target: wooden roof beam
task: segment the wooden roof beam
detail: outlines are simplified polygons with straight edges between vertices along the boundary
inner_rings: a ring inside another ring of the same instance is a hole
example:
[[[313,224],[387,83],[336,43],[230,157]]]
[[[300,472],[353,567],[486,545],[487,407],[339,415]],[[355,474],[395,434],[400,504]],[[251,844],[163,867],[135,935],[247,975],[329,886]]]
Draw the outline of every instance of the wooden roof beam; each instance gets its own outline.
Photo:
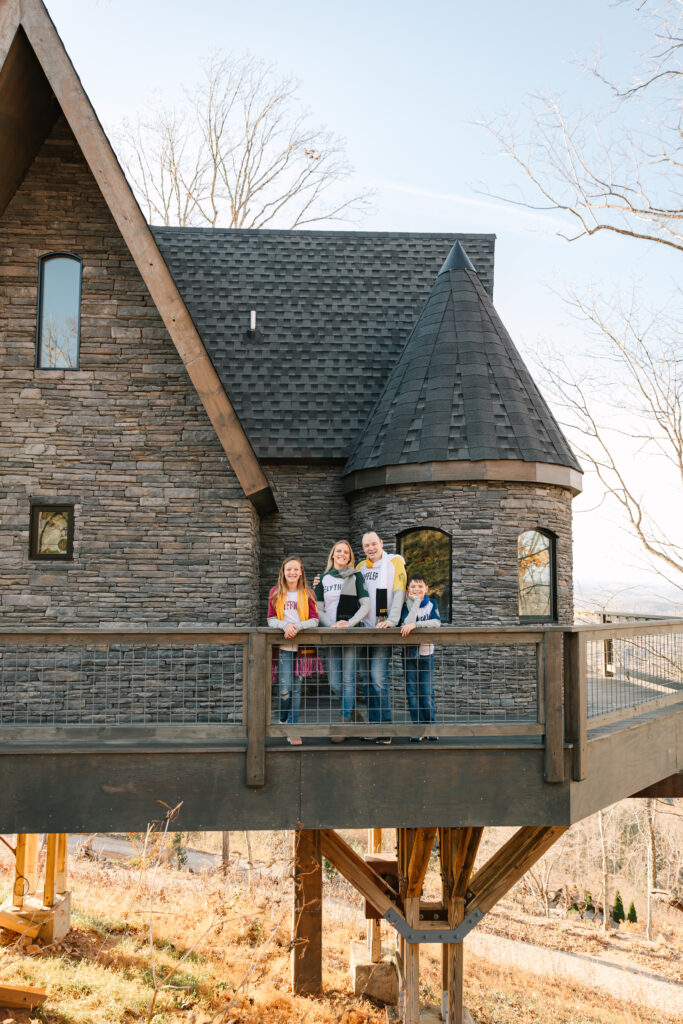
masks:
[[[68,123],[210,419],[219,440],[245,494],[261,515],[276,509],[272,490],[215,369],[100,123],[51,20],[41,0],[0,0],[0,85],[0,147],[5,154],[12,147],[18,124],[27,134],[27,140],[10,162],[10,167],[0,181],[0,198],[10,199],[60,109]],[[7,109],[15,113],[3,117],[3,92]],[[14,50],[14,40],[20,28],[19,40]]]

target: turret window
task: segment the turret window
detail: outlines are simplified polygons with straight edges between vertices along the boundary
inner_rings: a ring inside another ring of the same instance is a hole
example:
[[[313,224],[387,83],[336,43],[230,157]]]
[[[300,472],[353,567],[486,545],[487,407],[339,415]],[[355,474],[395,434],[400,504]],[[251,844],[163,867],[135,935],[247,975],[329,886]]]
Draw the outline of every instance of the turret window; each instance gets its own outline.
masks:
[[[81,282],[82,265],[79,258],[69,253],[51,253],[41,257],[39,264],[36,367],[43,369],[79,369]]]
[[[556,571],[555,538],[548,530],[530,530],[519,534],[518,541],[519,617],[523,621],[553,621],[557,620],[556,599]]]
[[[442,530],[434,528],[415,528],[403,532],[397,538],[397,551],[405,558],[408,577],[414,572],[423,574],[429,586],[429,595],[437,601],[441,620],[447,623],[451,623],[451,585],[452,543],[451,536]]]

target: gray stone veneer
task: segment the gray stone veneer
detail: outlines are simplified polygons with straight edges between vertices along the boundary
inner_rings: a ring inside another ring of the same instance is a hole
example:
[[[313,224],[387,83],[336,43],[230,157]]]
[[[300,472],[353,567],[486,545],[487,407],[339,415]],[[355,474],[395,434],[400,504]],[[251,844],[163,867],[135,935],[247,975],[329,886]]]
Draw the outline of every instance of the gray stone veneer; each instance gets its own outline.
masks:
[[[342,491],[341,464],[309,465],[292,463],[264,465],[264,469],[272,485],[279,511],[263,519],[261,525],[261,555],[260,624],[265,622],[268,592],[276,582],[282,559],[291,554],[300,555],[303,559],[309,582],[325,567],[330,548],[338,540],[344,538],[351,540],[357,558],[362,557],[359,537],[356,545],[350,535],[349,505]]]
[[[351,530],[354,541],[369,529],[375,529],[383,536],[387,550],[394,548],[396,535],[404,530],[419,526],[440,528],[452,535],[453,548],[452,587],[453,624],[458,625],[519,625],[518,601],[517,540],[520,531],[543,527],[557,535],[558,621],[569,624],[573,621],[571,493],[563,488],[516,483],[476,483],[414,484],[364,490],[351,496]]]
[[[258,588],[258,518],[242,491],[156,309],[67,125],[60,119],[0,221],[0,621],[4,627],[195,624],[250,624],[255,620]],[[59,249],[79,255],[83,262],[80,370],[74,371],[34,369],[38,258]],[[28,558],[29,498],[74,502],[75,506],[75,549],[72,563],[32,562]]]

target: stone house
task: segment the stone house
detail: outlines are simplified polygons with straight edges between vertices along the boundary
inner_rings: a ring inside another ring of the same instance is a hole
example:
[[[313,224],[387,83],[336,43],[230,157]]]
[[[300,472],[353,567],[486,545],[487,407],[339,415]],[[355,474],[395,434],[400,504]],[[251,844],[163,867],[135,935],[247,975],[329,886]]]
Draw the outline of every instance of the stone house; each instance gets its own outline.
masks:
[[[346,536],[359,548],[362,531],[373,528],[416,563],[429,557],[443,612],[454,624],[572,621],[571,499],[580,489],[580,467],[493,307],[494,236],[333,231],[233,231],[148,227],[51,22],[40,0],[4,0],[0,7],[0,494],[0,619],[4,628],[262,624],[267,593],[285,554],[300,553],[311,575],[323,567],[331,543]]]

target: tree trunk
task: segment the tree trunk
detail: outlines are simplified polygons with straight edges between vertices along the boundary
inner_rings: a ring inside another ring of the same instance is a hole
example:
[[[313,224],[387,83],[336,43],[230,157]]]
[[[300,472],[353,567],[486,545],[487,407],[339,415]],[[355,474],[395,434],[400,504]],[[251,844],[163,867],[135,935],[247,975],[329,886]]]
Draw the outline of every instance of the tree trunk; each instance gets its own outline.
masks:
[[[603,917],[602,928],[603,932],[607,932],[610,911],[609,904],[608,881],[608,872],[607,855],[604,825],[604,815],[602,810],[599,810],[598,817],[601,849],[602,867],[603,899]]]
[[[229,865],[230,851],[230,831],[224,831],[221,833],[222,843],[222,857],[221,855],[222,870],[224,874],[226,873]]]

